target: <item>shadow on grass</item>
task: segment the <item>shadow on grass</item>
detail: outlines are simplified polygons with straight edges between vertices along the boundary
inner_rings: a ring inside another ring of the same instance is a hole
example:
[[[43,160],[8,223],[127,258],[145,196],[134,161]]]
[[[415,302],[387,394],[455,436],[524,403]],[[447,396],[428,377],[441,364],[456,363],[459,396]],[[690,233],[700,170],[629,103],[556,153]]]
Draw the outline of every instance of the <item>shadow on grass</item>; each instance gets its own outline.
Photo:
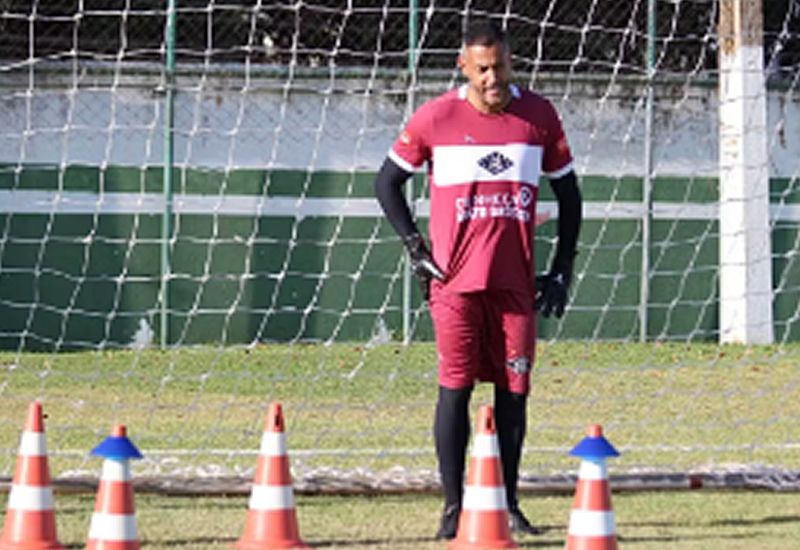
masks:
[[[762,533],[753,533],[745,534],[735,533],[728,534],[711,533],[703,535],[692,534],[676,535],[635,536],[626,536],[618,535],[618,541],[625,544],[640,543],[673,543],[695,541],[715,541],[732,540],[755,539],[762,537]]]
[[[739,526],[751,526],[775,524],[783,524],[796,523],[800,522],[800,515],[789,515],[785,516],[769,516],[758,519],[727,519],[715,520],[704,523],[695,524],[696,527],[707,527],[705,528],[730,526],[734,527]],[[672,527],[681,528],[692,527],[680,522],[660,521],[645,521],[641,522],[631,521],[617,523],[618,529],[624,532],[626,527],[631,528],[653,527],[660,528],[667,528]]]
[[[547,539],[540,537],[534,540],[530,539],[515,539],[515,541],[520,548],[563,548],[565,544],[565,539],[561,538],[553,539]]]
[[[402,538],[392,537],[386,538],[369,538],[360,540],[352,539],[304,540],[313,548],[322,548],[346,545],[349,547],[390,547],[394,545],[408,545],[418,544],[422,545],[441,544],[442,548],[446,548],[446,541],[439,541],[431,537],[406,537]],[[514,538],[520,548],[563,548],[565,541],[562,537],[554,538],[537,537],[536,539],[526,539]]]
[[[401,545],[424,544],[428,545],[439,544],[446,549],[446,543],[435,539],[431,537],[414,537],[398,538],[394,538],[354,540],[334,539],[318,541],[314,540],[304,541],[314,548],[320,548],[346,545],[353,548],[360,547],[391,547],[394,545]],[[565,543],[564,538],[550,538],[538,537],[535,539],[524,539],[514,538],[519,548],[563,548]]]
[[[794,523],[800,522],[800,515],[789,515],[787,516],[768,516],[758,519],[740,519],[718,520],[709,522],[707,525],[712,526],[749,526],[775,524]]]
[[[143,540],[141,545],[152,545],[156,544],[169,547],[174,546],[185,546],[190,547],[201,544],[210,544],[221,545],[229,547],[239,539],[236,537],[195,537],[197,538],[174,539],[159,541],[153,541]]]
[[[315,548],[319,548],[332,547],[346,545],[350,547],[360,547],[383,546],[394,544],[420,544],[433,542],[434,538],[420,537],[406,537],[404,538],[370,538],[361,540],[355,539],[348,539],[307,540],[303,541]]]
[[[190,499],[171,502],[167,503],[163,501],[147,502],[137,496],[136,505],[137,509],[146,510],[170,510],[185,511],[191,509],[208,509],[212,508],[216,510],[241,510],[243,515],[248,511],[248,503],[242,499],[222,499],[212,502],[193,501]]]
[[[674,534],[668,534],[648,536],[628,536],[617,533],[617,538],[620,543],[630,544],[641,543],[675,543],[695,541],[716,541],[750,539],[756,539],[760,537],[761,533],[752,533],[744,534],[740,533]],[[800,516],[772,516],[757,521],[747,520],[742,521],[728,520],[710,522],[705,526],[741,526],[792,523],[800,521]],[[554,547],[563,548],[566,541],[566,533],[556,538],[539,537],[535,539],[527,539],[515,538],[519,548],[545,548]],[[623,524],[623,530],[625,525],[639,527],[687,527],[683,524],[667,522],[642,522]],[[545,527],[546,531],[552,530]]]

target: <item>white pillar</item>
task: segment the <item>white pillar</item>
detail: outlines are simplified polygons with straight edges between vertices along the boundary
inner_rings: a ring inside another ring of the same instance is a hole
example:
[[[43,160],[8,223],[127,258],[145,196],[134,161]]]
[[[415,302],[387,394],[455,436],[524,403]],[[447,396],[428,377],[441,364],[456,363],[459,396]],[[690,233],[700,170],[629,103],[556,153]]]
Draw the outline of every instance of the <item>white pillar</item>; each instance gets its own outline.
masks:
[[[719,30],[719,86],[720,154],[719,158],[720,200],[719,222],[720,234],[720,343],[768,344],[773,342],[771,242],[769,215],[769,175],[767,138],[766,93],[763,64],[761,0],[721,0]]]

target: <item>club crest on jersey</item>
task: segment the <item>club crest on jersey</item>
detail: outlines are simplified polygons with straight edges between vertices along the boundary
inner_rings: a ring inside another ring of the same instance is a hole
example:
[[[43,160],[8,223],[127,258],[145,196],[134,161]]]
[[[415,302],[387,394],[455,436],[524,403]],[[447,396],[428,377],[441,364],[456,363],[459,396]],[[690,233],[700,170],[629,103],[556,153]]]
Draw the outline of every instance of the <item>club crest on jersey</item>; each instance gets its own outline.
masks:
[[[478,160],[479,166],[493,175],[497,175],[514,165],[513,161],[498,151],[494,151]]]
[[[506,364],[508,368],[514,372],[519,375],[523,375],[529,372],[531,368],[531,361],[525,356],[512,358],[507,360]]]

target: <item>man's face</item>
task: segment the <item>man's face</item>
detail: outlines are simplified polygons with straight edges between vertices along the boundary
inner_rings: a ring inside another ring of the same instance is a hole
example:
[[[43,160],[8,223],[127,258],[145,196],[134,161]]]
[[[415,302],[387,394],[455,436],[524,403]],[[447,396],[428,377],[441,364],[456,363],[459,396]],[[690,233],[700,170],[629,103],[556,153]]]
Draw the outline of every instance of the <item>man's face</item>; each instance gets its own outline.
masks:
[[[490,46],[476,45],[463,47],[458,59],[458,65],[469,82],[468,98],[473,105],[482,112],[498,112],[506,106],[510,98],[509,84],[511,76],[511,65],[509,52],[501,43]]]

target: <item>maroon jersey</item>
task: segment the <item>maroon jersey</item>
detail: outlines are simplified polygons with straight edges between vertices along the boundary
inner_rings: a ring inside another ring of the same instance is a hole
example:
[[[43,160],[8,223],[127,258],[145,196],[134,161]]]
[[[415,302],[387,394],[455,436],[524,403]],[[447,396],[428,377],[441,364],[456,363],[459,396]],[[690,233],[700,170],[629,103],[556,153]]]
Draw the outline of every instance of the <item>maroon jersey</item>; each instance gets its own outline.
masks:
[[[430,212],[429,233],[434,259],[447,273],[446,290],[456,292],[467,292],[488,289],[503,289],[531,294],[533,290],[533,232],[540,174],[555,178],[572,171],[572,157],[556,110],[547,99],[511,85],[512,99],[503,112],[490,114],[480,113],[467,100],[465,85],[428,102],[417,110],[390,150],[389,157],[406,171],[413,171],[427,161],[430,186]]]

